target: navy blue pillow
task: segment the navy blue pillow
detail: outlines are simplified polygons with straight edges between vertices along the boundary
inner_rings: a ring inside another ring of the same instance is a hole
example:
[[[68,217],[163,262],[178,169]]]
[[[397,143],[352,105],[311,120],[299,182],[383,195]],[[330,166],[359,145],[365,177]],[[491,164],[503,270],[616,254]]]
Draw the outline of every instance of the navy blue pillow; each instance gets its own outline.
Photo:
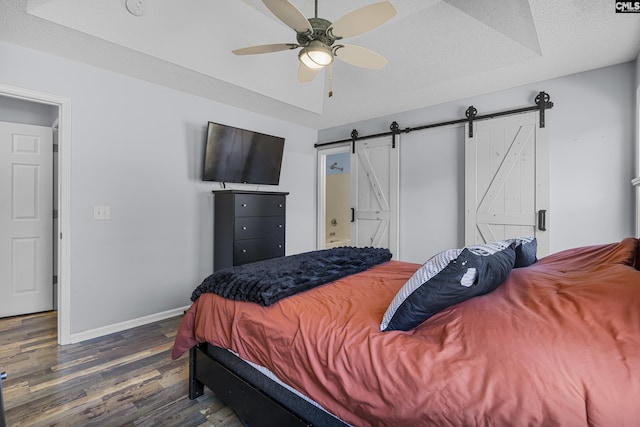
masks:
[[[394,298],[385,313],[380,326],[380,331],[403,330],[410,330],[445,308],[462,302],[470,298],[491,292],[504,282],[514,265],[516,256],[513,242],[502,241],[488,244],[449,250],[439,253],[427,261],[403,286]]]
[[[526,267],[537,262],[537,239],[534,237],[519,237],[521,238],[508,239],[507,242],[513,242],[516,253],[516,258],[514,268]]]

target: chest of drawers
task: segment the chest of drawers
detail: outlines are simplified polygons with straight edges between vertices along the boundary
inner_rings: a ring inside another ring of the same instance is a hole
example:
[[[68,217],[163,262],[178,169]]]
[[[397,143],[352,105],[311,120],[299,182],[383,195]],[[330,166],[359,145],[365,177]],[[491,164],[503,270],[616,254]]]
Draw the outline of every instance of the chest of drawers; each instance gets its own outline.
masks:
[[[256,192],[233,190],[214,191],[214,271],[229,267],[285,255],[285,241],[286,197],[288,193],[276,192]]]

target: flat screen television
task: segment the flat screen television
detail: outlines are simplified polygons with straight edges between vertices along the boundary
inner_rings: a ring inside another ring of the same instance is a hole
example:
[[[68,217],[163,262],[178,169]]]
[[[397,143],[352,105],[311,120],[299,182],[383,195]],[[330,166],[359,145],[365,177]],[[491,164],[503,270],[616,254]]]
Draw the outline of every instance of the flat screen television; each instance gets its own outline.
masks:
[[[203,175],[203,181],[213,181],[225,183],[240,183],[255,184],[278,185],[279,181],[284,147],[284,138],[260,133],[212,122],[208,122]]]

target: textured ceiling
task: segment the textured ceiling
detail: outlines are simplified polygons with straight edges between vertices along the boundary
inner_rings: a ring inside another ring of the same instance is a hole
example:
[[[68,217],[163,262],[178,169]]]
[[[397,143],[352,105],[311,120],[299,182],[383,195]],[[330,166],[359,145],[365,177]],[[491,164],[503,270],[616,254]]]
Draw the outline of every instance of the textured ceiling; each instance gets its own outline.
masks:
[[[329,82],[327,71],[322,71],[312,83],[298,83],[297,78],[297,50],[250,56],[234,56],[230,50],[253,45],[296,42],[294,32],[275,18],[260,0],[226,1],[196,0],[146,0],[146,12],[140,17],[127,12],[124,0],[0,0],[0,39],[87,63],[266,115],[320,129],[431,105],[632,60],[637,56],[640,45],[640,14],[617,14],[612,0],[394,0],[398,15],[376,30],[344,41],[374,50],[387,58],[390,62],[383,70],[366,70],[336,60],[333,67],[332,97],[328,97]],[[347,2],[319,0],[318,15],[333,22],[350,11],[378,0],[355,0]],[[289,0],[308,17],[314,16],[314,2],[310,0]]]

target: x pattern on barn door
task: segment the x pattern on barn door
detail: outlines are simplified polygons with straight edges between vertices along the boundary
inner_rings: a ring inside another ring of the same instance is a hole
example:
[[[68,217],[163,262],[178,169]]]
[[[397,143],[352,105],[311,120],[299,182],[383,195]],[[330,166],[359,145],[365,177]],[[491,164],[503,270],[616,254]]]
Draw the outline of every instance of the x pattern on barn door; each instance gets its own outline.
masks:
[[[548,210],[548,136],[545,128],[539,127],[539,114],[534,112],[482,121],[474,125],[474,136],[469,138],[468,125],[465,134],[465,245],[471,245],[514,237],[535,236],[538,241],[538,254],[543,255],[548,254],[549,233],[544,228],[542,223]]]
[[[354,218],[351,235],[356,246],[368,246],[389,248],[394,258],[398,259],[398,215],[399,171],[399,143],[388,136],[375,139],[360,141],[355,144],[355,153],[352,157],[352,204],[354,208]]]

